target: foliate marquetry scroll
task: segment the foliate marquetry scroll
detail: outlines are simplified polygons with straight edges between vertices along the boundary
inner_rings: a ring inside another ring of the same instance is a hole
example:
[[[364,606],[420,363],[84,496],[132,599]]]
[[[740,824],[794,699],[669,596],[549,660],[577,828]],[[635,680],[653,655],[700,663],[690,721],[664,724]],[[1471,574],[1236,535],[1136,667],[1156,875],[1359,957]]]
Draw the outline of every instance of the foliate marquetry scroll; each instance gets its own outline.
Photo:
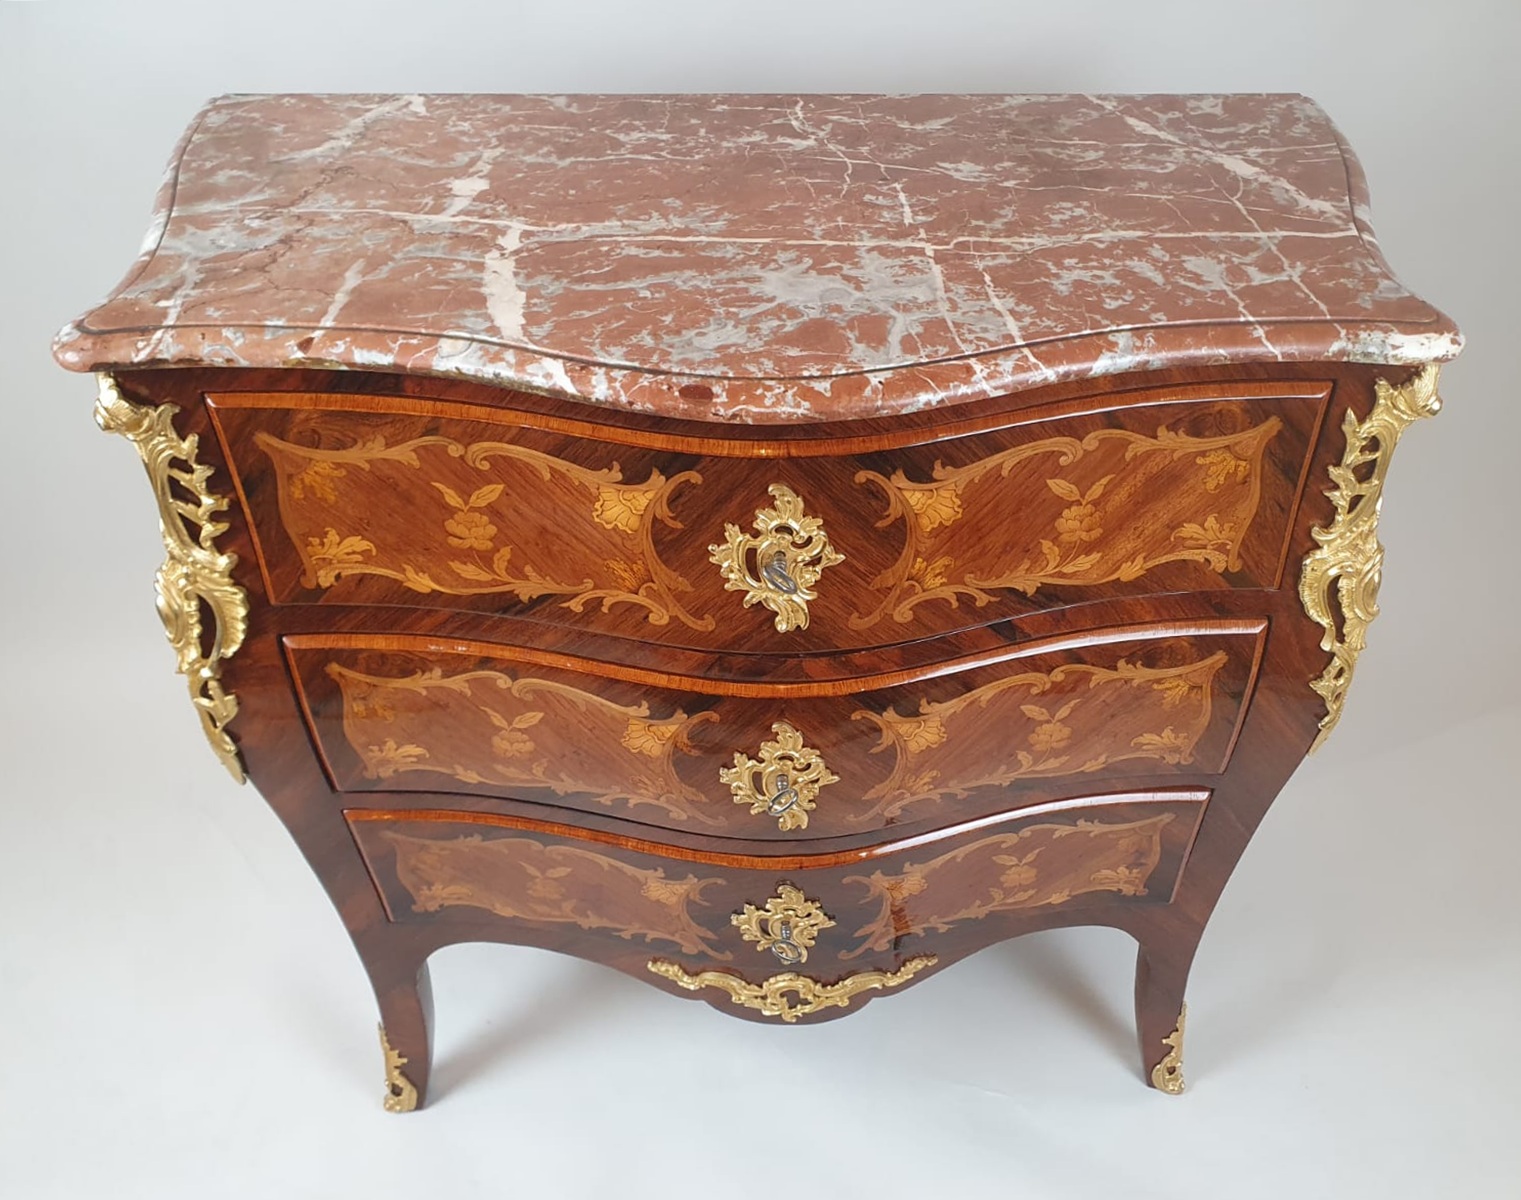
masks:
[[[401,1070],[410,1060],[391,1047],[385,1029],[382,1024],[378,1029],[385,1063],[386,1091],[383,1100],[384,1111],[395,1113],[406,1113],[417,1109],[418,1095],[415,1087]]]
[[[1169,667],[1152,667],[1121,660],[1113,667],[1078,664],[1009,676],[945,702],[922,702],[914,714],[857,710],[851,718],[875,724],[882,734],[872,753],[891,752],[894,764],[888,777],[863,793],[864,804],[852,809],[851,821],[862,822],[894,818],[913,805],[964,797],[979,788],[1009,785],[1018,780],[1089,773],[1131,759],[1187,766],[1210,725],[1216,676],[1229,659],[1223,650],[1199,660]]]
[[[876,486],[887,500],[882,527],[902,522],[906,541],[897,562],[872,582],[885,593],[876,607],[851,617],[852,628],[868,628],[887,618],[907,624],[920,604],[942,600],[955,608],[962,597],[984,606],[997,590],[1010,589],[1032,595],[1046,585],[1087,585],[1134,580],[1166,562],[1195,562],[1218,574],[1242,570],[1241,549],[1261,500],[1265,449],[1283,425],[1276,416],[1236,433],[1203,438],[1160,427],[1154,437],[1119,429],[1101,429],[1082,438],[1051,437],[1018,446],[960,468],[936,466],[929,481],[911,481],[899,470],[889,477],[867,470],[855,475],[856,483]]]
[[[1040,824],[979,840],[922,864],[905,864],[898,873],[847,877],[843,883],[864,887],[866,903],[878,906],[873,919],[853,933],[862,942],[842,958],[893,948],[904,937],[931,931],[943,932],[958,924],[998,913],[1063,904],[1083,894],[1106,892],[1126,897],[1144,897],[1163,850],[1163,832],[1177,815],[1170,812],[1137,821],[1116,824],[1081,820],[1071,824]]]
[[[1175,1095],[1180,1094],[1186,1089],[1182,1069],[1182,1058],[1187,1008],[1185,1003],[1180,1010],[1177,1024],[1173,1032],[1162,1040],[1168,1051],[1152,1070],[1150,1078],[1153,1087],[1165,1093]]]
[[[238,650],[246,635],[248,611],[247,593],[231,578],[237,555],[219,551],[214,542],[229,526],[223,516],[230,502],[207,488],[214,469],[197,461],[198,436],[179,437],[172,422],[179,410],[175,405],[143,406],[124,399],[111,376],[101,374],[94,419],[103,430],[125,436],[138,449],[154,489],[166,557],[156,576],[157,609],[210,745],[236,780],[244,781],[243,763],[226,729],[238,711],[237,699],[221,687],[220,663]],[[203,611],[211,617],[210,629],[203,626]]]
[[[1332,652],[1331,662],[1310,686],[1325,702],[1327,710],[1310,750],[1319,749],[1339,720],[1358,657],[1365,647],[1368,627],[1378,613],[1377,598],[1384,552],[1376,534],[1385,479],[1394,448],[1406,428],[1417,420],[1434,415],[1440,408],[1437,364],[1429,364],[1397,388],[1380,379],[1375,382],[1375,406],[1361,423],[1349,408],[1342,425],[1346,446],[1340,463],[1328,468],[1333,486],[1327,491],[1335,512],[1331,526],[1311,529],[1318,546],[1306,556],[1300,579],[1300,597],[1307,614],[1324,628],[1321,647]]]
[[[414,900],[414,912],[431,913],[454,907],[478,908],[508,919],[611,931],[621,938],[671,942],[687,954],[701,954],[721,960],[732,958],[692,916],[690,905],[702,903],[701,892],[724,881],[716,878],[668,878],[663,869],[643,869],[577,846],[544,843],[525,837],[484,838],[474,835],[444,839],[386,831],[383,835],[395,852],[397,878]]]
[[[647,965],[650,971],[690,991],[712,986],[726,992],[734,1003],[788,1023],[830,1007],[847,1007],[855,997],[866,991],[896,988],[939,960],[934,954],[911,958],[894,971],[868,971],[849,976],[828,985],[792,971],[770,977],[761,984],[753,984],[728,972],[709,970],[692,975],[675,963],[653,958]]]
[[[794,966],[806,961],[820,931],[836,925],[818,903],[807,898],[801,890],[792,885],[781,884],[776,895],[767,901],[762,909],[748,903],[730,919],[746,941],[755,942],[758,950],[770,950],[783,965]]]
[[[777,483],[768,487],[776,506],[757,510],[753,535],[746,535],[734,524],[725,524],[725,543],[709,545],[711,561],[720,567],[726,590],[745,592],[744,608],[760,603],[775,614],[775,627],[780,633],[809,626],[808,602],[818,598],[815,589],[825,569],[844,561],[844,556],[833,548],[818,517],[805,516],[802,499],[786,485]]]
[[[806,828],[822,787],[838,782],[838,777],[828,770],[819,752],[805,745],[802,734],[788,722],[777,722],[771,727],[776,739],[761,743],[758,760],[735,751],[733,766],[719,769],[719,781],[729,787],[735,803],[749,805],[751,814],[775,817],[782,831]]]
[[[668,506],[675,491],[702,478],[689,470],[669,479],[654,469],[642,484],[625,483],[617,464],[597,471],[516,444],[496,442],[461,443],[445,436],[418,437],[391,446],[379,435],[344,449],[305,448],[261,431],[254,439],[275,466],[282,523],[301,557],[305,587],[328,589],[349,576],[381,576],[414,592],[465,596],[507,593],[524,602],[555,595],[575,613],[596,602],[604,613],[621,604],[639,607],[650,624],[666,625],[673,617],[694,629],[713,629],[714,617],[689,613],[676,598],[692,586],[663,563],[653,543],[656,523],[680,529]],[[405,520],[377,521],[376,513],[404,514]]]
[[[652,715],[648,702],[625,706],[560,682],[483,669],[447,675],[438,667],[395,678],[362,673],[333,661],[325,669],[343,693],[343,729],[368,778],[385,781],[409,773],[443,774],[464,784],[511,788],[548,788],[558,796],[577,795],[607,807],[656,806],[672,819],[722,824],[705,797],[678,777],[677,755],[694,753],[688,738],[693,728],[716,717],[711,712],[689,716],[679,707],[662,716]]]

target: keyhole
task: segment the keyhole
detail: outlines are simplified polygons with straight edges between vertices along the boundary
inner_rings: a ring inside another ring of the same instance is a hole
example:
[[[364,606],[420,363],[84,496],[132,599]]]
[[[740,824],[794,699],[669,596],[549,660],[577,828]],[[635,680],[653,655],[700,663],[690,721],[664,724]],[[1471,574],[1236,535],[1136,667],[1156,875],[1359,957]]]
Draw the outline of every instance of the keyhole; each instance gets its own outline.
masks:
[[[792,939],[792,926],[790,921],[784,920],[779,922],[777,939],[771,947],[774,956],[785,965],[795,965],[802,961],[803,951]]]
[[[785,555],[778,551],[766,562],[761,565],[761,576],[763,581],[775,590],[787,595],[795,595],[799,590],[798,585],[788,573]]]

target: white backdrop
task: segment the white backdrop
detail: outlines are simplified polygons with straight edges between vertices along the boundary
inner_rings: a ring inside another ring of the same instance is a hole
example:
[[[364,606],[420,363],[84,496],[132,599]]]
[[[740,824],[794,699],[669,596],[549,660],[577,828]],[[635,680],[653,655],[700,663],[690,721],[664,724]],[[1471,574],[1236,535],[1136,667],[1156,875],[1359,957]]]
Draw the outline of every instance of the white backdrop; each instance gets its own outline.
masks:
[[[651,1196],[702,1190],[745,1199],[801,1185],[841,1195],[1223,1197],[1510,1196],[1520,1175],[1521,1047],[1514,1025],[1521,984],[1521,801],[1512,752],[1521,732],[1518,503],[1517,301],[1521,8],[1514,0],[1291,0],[808,2],[291,3],[0,2],[0,390],[7,452],[0,485],[6,685],[0,689],[0,1195],[22,1197],[477,1195]],[[136,251],[162,166],[183,125],[210,94],[282,91],[1306,91],[1325,106],[1363,158],[1383,248],[1406,284],[1458,319],[1470,348],[1444,375],[1445,413],[1405,437],[1386,500],[1384,606],[1336,737],[1292,781],[1231,884],[1201,949],[1191,985],[1187,1096],[1177,1102],[1142,1089],[1135,1067],[1128,992],[1133,947],[1112,930],[1044,934],[1006,945],[846,1021],[804,1030],[758,1028],[577,962],[501,947],[454,948],[435,959],[439,1022],[434,1106],[407,1119],[381,1114],[372,1000],[337,920],[273,817],[207,754],[153,613],[150,578],[160,556],[148,493],[131,450],[91,426],[92,383],[51,365],[50,335],[113,285]]]

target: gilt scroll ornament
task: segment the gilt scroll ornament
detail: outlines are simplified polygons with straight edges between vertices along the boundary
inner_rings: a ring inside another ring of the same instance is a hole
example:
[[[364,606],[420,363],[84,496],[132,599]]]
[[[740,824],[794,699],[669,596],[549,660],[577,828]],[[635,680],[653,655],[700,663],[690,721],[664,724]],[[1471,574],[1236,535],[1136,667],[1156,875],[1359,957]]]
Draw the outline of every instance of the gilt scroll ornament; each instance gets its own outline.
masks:
[[[385,1061],[386,1087],[383,1105],[385,1111],[395,1113],[406,1113],[417,1109],[418,1095],[415,1087],[402,1071],[409,1059],[391,1047],[384,1026],[380,1025],[379,1035]]]
[[[734,524],[725,524],[725,543],[709,545],[710,561],[719,566],[727,590],[744,592],[744,608],[760,603],[775,614],[775,628],[781,633],[809,626],[808,602],[818,598],[815,589],[825,569],[844,561],[844,556],[832,547],[820,518],[805,515],[802,499],[788,486],[779,483],[768,486],[776,506],[757,510],[753,535],[746,535]]]
[[[787,722],[777,722],[771,727],[776,739],[761,743],[758,760],[739,752],[735,753],[732,767],[719,768],[719,781],[729,787],[735,803],[750,805],[751,814],[775,817],[781,831],[806,828],[821,788],[838,781],[838,777],[828,770],[819,752],[805,745],[801,733]]]
[[[198,435],[180,437],[172,424],[179,409],[173,405],[138,405],[124,398],[111,375],[99,374],[95,420],[102,430],[124,436],[137,448],[153,485],[166,557],[156,576],[157,609],[177,658],[177,670],[187,678],[190,694],[212,749],[239,783],[245,778],[237,748],[225,730],[238,711],[237,699],[223,689],[220,680],[220,662],[236,653],[246,635],[248,611],[247,593],[231,579],[237,555],[218,551],[214,540],[229,528],[223,516],[230,502],[207,489],[214,468],[197,462]],[[203,628],[202,611],[211,615],[211,629]]]
[[[818,903],[807,898],[801,890],[789,884],[781,884],[777,893],[761,908],[747,903],[741,911],[733,915],[731,922],[739,930],[746,941],[756,942],[758,951],[770,950],[783,965],[794,966],[806,961],[820,931],[836,925]]]
[[[1187,1011],[1186,1004],[1181,1007],[1176,1028],[1169,1036],[1163,1039],[1163,1043],[1169,1050],[1151,1071],[1152,1086],[1165,1093],[1173,1095],[1181,1094],[1186,1088],[1182,1071],[1183,1042]]]
[[[715,987],[727,993],[735,1004],[754,1009],[766,1016],[778,1017],[786,1024],[829,1007],[847,1007],[855,996],[870,990],[896,988],[938,961],[934,954],[908,959],[894,971],[868,971],[849,976],[831,984],[825,984],[795,972],[786,972],[769,978],[760,984],[754,984],[727,972],[707,969],[693,976],[676,963],[652,958],[647,965],[649,970],[687,990],[696,991],[706,987]],[[794,1003],[788,996],[798,997]]]
[[[1308,615],[1325,629],[1320,646],[1332,653],[1332,660],[1310,686],[1325,701],[1326,711],[1310,751],[1318,750],[1339,721],[1358,657],[1365,647],[1368,627],[1378,614],[1377,600],[1384,551],[1376,535],[1384,483],[1395,445],[1408,426],[1439,411],[1438,366],[1429,363],[1402,385],[1392,386],[1382,379],[1375,382],[1375,403],[1367,418],[1360,422],[1350,408],[1341,423],[1347,443],[1340,463],[1328,468],[1333,486],[1326,491],[1335,512],[1330,526],[1310,530],[1318,546],[1305,557],[1299,587],[1301,601]]]

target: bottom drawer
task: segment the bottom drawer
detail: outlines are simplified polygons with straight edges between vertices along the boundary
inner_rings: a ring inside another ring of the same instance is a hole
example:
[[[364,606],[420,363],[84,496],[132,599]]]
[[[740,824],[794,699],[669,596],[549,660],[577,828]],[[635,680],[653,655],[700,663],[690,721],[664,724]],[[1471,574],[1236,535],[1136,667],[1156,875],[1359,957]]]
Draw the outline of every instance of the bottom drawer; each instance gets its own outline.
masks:
[[[870,989],[897,985],[924,969],[1012,935],[1011,922],[1057,908],[1099,912],[1117,905],[1166,904],[1174,893],[1207,802],[1206,789],[1114,794],[1043,805],[869,848],[822,854],[756,857],[690,851],[564,826],[488,814],[403,810],[348,810],[347,818],[391,921],[449,923],[462,940],[503,940],[545,945],[642,974],[653,973],[716,1001],[731,999],[754,1015],[795,1019],[817,1011],[790,995],[846,988],[857,971]],[[788,981],[789,996],[776,996],[778,966],[808,977]],[[818,1009],[844,1007],[838,994]]]

